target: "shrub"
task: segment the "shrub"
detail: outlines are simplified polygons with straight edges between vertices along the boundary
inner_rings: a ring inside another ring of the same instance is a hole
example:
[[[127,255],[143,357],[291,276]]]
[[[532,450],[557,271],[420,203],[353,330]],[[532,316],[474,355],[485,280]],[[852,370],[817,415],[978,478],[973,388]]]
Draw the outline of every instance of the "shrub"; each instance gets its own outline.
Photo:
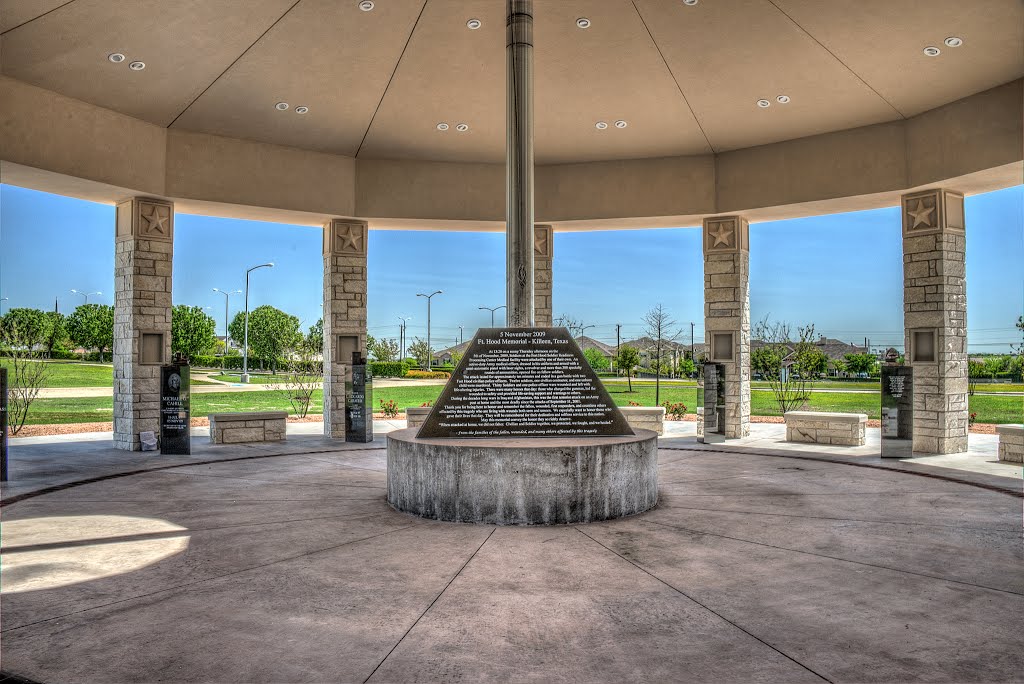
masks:
[[[667,415],[676,420],[683,420],[684,417],[687,411],[687,406],[680,402],[674,402],[665,401],[662,405],[666,410]]]
[[[430,407],[434,404],[433,403],[432,401],[427,401],[422,404],[421,403],[421,407]]]
[[[387,362],[369,362],[372,377],[405,377],[408,369],[402,362],[389,361]]]
[[[435,371],[409,370],[405,377],[419,379],[450,379],[450,373],[446,372]]]
[[[417,360],[410,357],[401,362],[405,365],[406,368],[410,370],[419,368],[419,364]]]
[[[631,401],[628,402],[629,406],[639,407],[641,404],[637,402]]]
[[[385,417],[389,418],[393,418],[397,416],[399,411],[397,404],[394,400],[389,400],[386,402],[383,400],[379,400],[381,410]]]

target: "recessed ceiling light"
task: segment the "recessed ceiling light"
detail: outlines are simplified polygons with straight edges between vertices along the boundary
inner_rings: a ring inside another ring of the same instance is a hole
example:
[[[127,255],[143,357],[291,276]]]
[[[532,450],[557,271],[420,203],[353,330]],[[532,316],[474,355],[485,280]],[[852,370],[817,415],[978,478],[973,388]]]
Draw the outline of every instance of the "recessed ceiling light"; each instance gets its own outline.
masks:
[[[790,97],[787,95],[778,95],[776,99],[777,102],[781,104],[785,104],[790,102]]]
[[[280,111],[284,111],[288,109],[290,105],[286,102],[279,102],[275,104],[275,108]]]
[[[694,6],[698,4],[698,0],[683,0],[683,4],[689,6]]]
[[[361,0],[358,5],[359,9],[366,12],[373,10],[375,6],[373,0]]]
[[[766,108],[770,107],[770,101],[766,99],[758,99],[756,105],[761,108]]]
[[[134,61],[129,64],[129,67],[131,70],[140,71],[146,68],[146,64],[141,61]]]
[[[445,122],[441,122],[436,125],[437,130],[442,131],[447,131],[449,128],[449,124]]]
[[[456,130],[461,132],[465,132],[469,129],[469,125],[465,123],[460,123],[456,125]]]
[[[625,128],[629,124],[624,120],[618,120],[614,123],[615,127],[621,129]]]
[[[578,28],[583,29],[588,29],[591,25],[591,20],[585,17],[581,17],[576,20],[576,24]]]
[[[923,53],[927,56],[932,57],[938,56],[941,52],[939,48],[932,46],[928,46],[923,49]]]
[[[955,36],[951,36],[944,39],[944,44],[949,47],[957,47],[962,46],[963,42],[962,38]]]
[[[608,124],[606,122],[602,121],[598,121],[595,125],[598,130],[604,130],[608,128]]]
[[[482,23],[479,19],[473,18],[468,20],[466,25],[469,29],[474,30],[481,28]]]
[[[124,54],[120,53],[110,53],[107,58],[110,62],[114,63],[118,63],[123,62],[126,58]]]
[[[294,111],[298,114],[305,114],[309,112],[309,107],[305,106],[297,106]]]

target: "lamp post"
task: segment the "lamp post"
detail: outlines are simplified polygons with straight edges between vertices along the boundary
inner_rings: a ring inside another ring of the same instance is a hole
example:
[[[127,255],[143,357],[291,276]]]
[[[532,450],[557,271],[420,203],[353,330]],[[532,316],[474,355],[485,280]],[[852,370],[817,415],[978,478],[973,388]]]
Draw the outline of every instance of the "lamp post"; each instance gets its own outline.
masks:
[[[71,289],[70,292],[84,297],[84,304],[87,305],[89,296],[96,295],[100,295],[103,293],[99,291],[93,292],[83,292],[75,289]]]
[[[458,325],[460,332],[458,344],[462,344],[463,340],[463,325]]]
[[[589,328],[596,327],[596,325],[592,324],[593,325],[580,326],[579,329],[579,337],[582,338],[583,336],[584,331]]]
[[[4,297],[0,298],[0,315],[2,315],[3,302],[7,301],[10,299],[7,297]]]
[[[241,294],[242,290],[229,291],[225,291],[218,288],[213,288],[213,291],[221,294],[225,296],[224,343],[224,349],[222,356],[226,356],[228,345],[229,334],[228,331],[229,309],[229,296],[237,294]]]
[[[404,361],[406,345],[406,333],[407,321],[413,317],[399,317],[400,325],[400,361]]]
[[[491,327],[494,328],[494,311],[508,307],[504,305],[496,307],[492,308],[488,307],[477,307],[481,310],[487,310],[491,312]]]
[[[696,363],[694,345],[694,329],[695,323],[691,322],[691,360],[695,365]]]
[[[431,367],[432,356],[431,341],[431,300],[433,296],[444,293],[443,291],[439,290],[429,294],[417,293],[417,296],[424,297],[427,299],[427,350],[428,361],[427,370],[429,371]]]
[[[246,270],[245,301],[244,336],[243,371],[240,379],[242,383],[249,383],[249,378],[247,363],[248,359],[248,338],[249,308],[248,304],[249,300],[249,280],[251,272],[260,268],[267,267],[273,268],[273,261],[250,268]]]

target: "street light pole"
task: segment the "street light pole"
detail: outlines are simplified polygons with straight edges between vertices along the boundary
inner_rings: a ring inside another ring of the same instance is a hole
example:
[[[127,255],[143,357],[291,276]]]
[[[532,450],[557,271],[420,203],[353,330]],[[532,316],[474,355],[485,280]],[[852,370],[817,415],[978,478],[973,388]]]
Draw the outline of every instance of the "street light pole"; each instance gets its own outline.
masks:
[[[431,300],[433,296],[444,293],[443,291],[439,290],[429,294],[417,293],[417,296],[424,297],[426,298],[428,303],[427,310],[427,361],[428,359],[427,370],[429,371],[431,367],[432,356],[431,341]]]
[[[233,294],[241,294],[242,290],[230,291],[225,291],[217,288],[213,288],[213,291],[223,294],[225,297],[225,301],[224,348],[222,356],[226,357],[227,353],[229,333],[228,332],[229,308],[229,297]]]
[[[79,291],[73,288],[70,292],[84,297],[84,304],[87,305],[89,296],[96,295],[100,295],[103,293],[98,291],[96,292],[90,292],[88,293]]]
[[[460,332],[458,344],[462,344],[463,340],[463,327],[461,324],[459,327]]]
[[[487,310],[491,312],[491,327],[494,328],[494,311],[508,307],[505,305],[494,307],[495,308],[480,306],[482,307],[477,307],[481,310]]]
[[[2,308],[3,304],[2,303],[9,300],[9,298],[7,297],[4,297],[0,298],[0,315],[2,315]]]
[[[691,322],[691,360],[695,365],[696,363],[694,345],[694,327],[695,323]]]
[[[249,313],[249,281],[251,272],[260,268],[267,267],[273,268],[273,261],[247,269],[246,274],[245,300],[244,337],[243,372],[240,379],[242,383],[249,383],[248,364],[248,335]]]
[[[406,346],[406,333],[407,321],[413,317],[399,317],[400,325],[400,360],[404,362]]]

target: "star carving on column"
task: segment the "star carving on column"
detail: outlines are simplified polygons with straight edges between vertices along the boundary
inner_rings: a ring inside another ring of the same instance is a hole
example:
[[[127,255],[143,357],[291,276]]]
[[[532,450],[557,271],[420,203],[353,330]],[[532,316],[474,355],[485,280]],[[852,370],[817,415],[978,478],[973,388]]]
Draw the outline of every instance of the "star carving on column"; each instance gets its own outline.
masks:
[[[714,238],[713,248],[722,245],[727,247],[731,246],[732,237],[733,233],[732,229],[723,224],[719,224],[717,230],[711,230],[709,227],[709,235]]]
[[[167,235],[165,225],[169,218],[164,212],[165,208],[158,205],[149,205],[149,215],[143,213],[142,217],[146,220],[148,224],[146,230],[147,233],[157,233],[161,235]]]
[[[908,213],[914,220],[911,229],[914,229],[923,224],[927,227],[932,227],[931,216],[935,212],[935,207],[925,208],[922,199],[917,199],[916,209],[909,209]]]
[[[546,231],[536,231],[534,241],[535,253],[540,254],[547,254],[547,235]]]
[[[360,230],[357,226],[347,226],[342,230],[340,230],[338,235],[341,245],[341,251],[362,252],[362,241],[363,237]]]

